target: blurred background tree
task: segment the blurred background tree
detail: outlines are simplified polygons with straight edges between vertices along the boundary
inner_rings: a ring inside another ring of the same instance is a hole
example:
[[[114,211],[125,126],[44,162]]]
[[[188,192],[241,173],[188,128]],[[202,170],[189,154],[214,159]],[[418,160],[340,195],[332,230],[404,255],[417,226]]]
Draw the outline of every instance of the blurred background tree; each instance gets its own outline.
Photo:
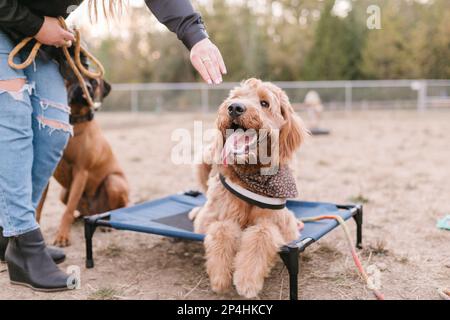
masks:
[[[247,1],[231,0],[193,0],[194,6],[202,13],[209,35],[222,51],[228,70],[225,81],[238,81],[251,76],[280,81],[303,80],[390,79],[409,78],[450,79],[450,1],[446,0],[251,0]],[[101,28],[83,23],[83,35],[92,51],[104,62],[110,82],[175,82],[200,80],[189,63],[189,54],[177,38],[158,23],[143,5],[143,1],[135,0],[118,22],[110,22],[109,31],[99,32]],[[369,30],[366,25],[368,16],[367,9],[369,5],[378,5],[381,10],[381,29]]]
[[[315,31],[314,43],[306,58],[303,71],[303,78],[310,80],[350,80],[362,78],[361,72],[359,67],[365,34],[362,22],[356,18],[355,10],[344,12],[339,16],[334,12],[335,4],[335,0],[326,0],[324,9],[322,11],[321,17]]]

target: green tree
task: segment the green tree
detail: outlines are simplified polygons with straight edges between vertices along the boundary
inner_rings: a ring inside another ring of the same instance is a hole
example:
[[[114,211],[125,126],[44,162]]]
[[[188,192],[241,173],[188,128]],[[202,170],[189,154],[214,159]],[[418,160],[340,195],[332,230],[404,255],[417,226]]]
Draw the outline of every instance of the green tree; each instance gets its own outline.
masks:
[[[353,10],[349,12],[348,17],[338,17],[333,12],[334,0],[327,0],[315,33],[314,39],[314,43],[306,58],[304,68],[304,78],[310,80],[327,80],[350,79],[356,79],[360,77],[359,64],[361,57],[361,50],[364,43],[364,29],[361,23],[356,17]]]
[[[381,8],[382,18],[382,30],[368,30],[367,43],[362,53],[363,59],[361,66],[361,70],[366,78],[375,79],[428,78],[450,78],[450,3],[446,0],[436,0],[427,2],[405,1],[385,1],[377,0]]]
[[[423,6],[423,10],[421,10],[421,19],[415,25],[412,36],[413,41],[410,43],[414,54],[414,67],[412,76],[416,78],[441,79],[446,79],[450,78],[450,3],[446,0],[436,0],[433,4]]]
[[[351,1],[352,9],[345,18],[333,14],[334,0],[264,0],[242,1],[218,0],[194,1],[195,7],[202,13],[209,34],[214,43],[220,48],[228,69],[225,81],[237,81],[253,76],[273,81],[310,80],[427,78],[450,78],[450,0],[421,1],[411,0],[365,0]],[[88,40],[91,51],[98,56],[105,66],[108,79],[113,82],[164,82],[199,81],[200,77],[190,64],[189,53],[173,34],[157,23],[155,18],[144,8],[130,7],[127,14],[121,18],[119,31],[104,38],[89,38],[89,29],[83,30],[83,39]],[[374,4],[381,8],[382,30],[368,30],[366,26],[367,7]]]

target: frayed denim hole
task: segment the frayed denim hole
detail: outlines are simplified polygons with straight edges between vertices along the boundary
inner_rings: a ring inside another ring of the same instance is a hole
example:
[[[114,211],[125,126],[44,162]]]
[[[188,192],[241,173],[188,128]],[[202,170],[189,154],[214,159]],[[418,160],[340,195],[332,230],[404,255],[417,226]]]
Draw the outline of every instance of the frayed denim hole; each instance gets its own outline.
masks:
[[[37,115],[36,118],[39,124],[39,129],[41,130],[45,128],[49,128],[49,135],[50,135],[55,131],[61,131],[66,132],[70,134],[70,136],[73,136],[73,126],[68,123],[67,123],[57,120],[45,118],[45,117],[41,115]]]
[[[54,102],[46,99],[42,98],[39,103],[40,103],[41,109],[44,111],[48,109],[50,107],[57,109],[65,113],[70,114],[71,114],[71,109],[69,106],[59,103]]]
[[[24,93],[27,92],[29,96],[30,95],[31,95],[35,87],[35,85],[36,84],[32,83],[31,84],[25,83],[20,90],[16,91],[12,91],[1,89],[0,90],[0,94],[8,94],[16,101],[22,102],[26,103],[25,98],[26,98]]]

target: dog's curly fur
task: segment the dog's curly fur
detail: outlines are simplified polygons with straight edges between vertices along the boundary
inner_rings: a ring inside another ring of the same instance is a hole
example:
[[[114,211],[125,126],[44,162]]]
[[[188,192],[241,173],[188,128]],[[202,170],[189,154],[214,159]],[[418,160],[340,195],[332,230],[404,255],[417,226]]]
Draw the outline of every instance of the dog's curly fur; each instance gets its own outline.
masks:
[[[223,144],[226,136],[225,131],[237,123],[244,129],[279,129],[279,165],[288,165],[294,153],[303,142],[307,132],[301,120],[295,113],[285,92],[273,84],[252,78],[242,82],[240,86],[232,90],[229,96],[219,108],[216,126],[219,132],[217,142],[209,148],[202,164],[196,169],[199,181],[207,195],[207,201],[204,206],[193,209],[190,213],[190,218],[194,220],[194,231],[205,234],[206,269],[210,279],[212,289],[219,293],[229,291],[233,282],[239,294],[248,298],[257,296],[263,287],[264,280],[270,271],[280,246],[298,238],[301,227],[293,214],[286,208],[279,210],[264,209],[249,204],[238,198],[225,189],[219,180],[218,172],[235,183],[245,186],[234,174],[231,166],[211,163],[218,146]],[[245,106],[247,110],[235,120],[228,115],[228,106],[237,102]],[[255,166],[261,167],[260,164],[241,164],[246,169],[253,170]],[[269,108],[261,107],[261,100],[269,102]]]

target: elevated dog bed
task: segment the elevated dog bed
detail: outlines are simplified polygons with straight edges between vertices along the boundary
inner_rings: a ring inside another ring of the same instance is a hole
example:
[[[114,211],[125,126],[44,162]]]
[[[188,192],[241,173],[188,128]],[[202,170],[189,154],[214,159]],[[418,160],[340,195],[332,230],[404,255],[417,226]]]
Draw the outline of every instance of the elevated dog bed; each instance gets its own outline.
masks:
[[[188,214],[192,208],[203,205],[206,199],[203,194],[195,191],[190,191],[180,194],[171,195],[160,199],[153,200],[130,207],[119,209],[101,214],[87,217],[85,219],[86,259],[86,267],[91,269],[94,265],[92,246],[92,239],[97,226],[103,226],[121,230],[127,230],[196,241],[203,241],[204,235],[193,232],[193,223],[188,219]],[[280,255],[289,272],[290,284],[290,298],[296,300],[298,296],[298,290],[297,286],[299,269],[299,254],[305,250],[309,245],[318,240],[334,229],[339,224],[334,220],[323,220],[315,222],[306,222],[299,239],[280,248]],[[299,218],[326,215],[340,215],[345,221],[353,216],[357,226],[357,247],[361,247],[362,235],[362,205],[337,205],[329,203],[306,202],[300,201],[288,201],[287,206]]]

